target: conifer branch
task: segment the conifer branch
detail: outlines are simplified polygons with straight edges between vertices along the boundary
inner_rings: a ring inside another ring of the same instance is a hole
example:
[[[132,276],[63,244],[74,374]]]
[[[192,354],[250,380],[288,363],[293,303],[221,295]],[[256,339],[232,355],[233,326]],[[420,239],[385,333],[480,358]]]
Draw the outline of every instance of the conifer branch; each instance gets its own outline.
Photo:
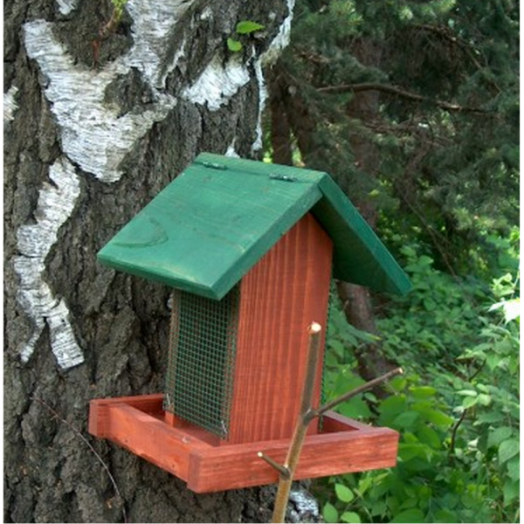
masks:
[[[375,90],[389,94],[396,95],[411,101],[420,102],[427,102],[435,105],[447,111],[456,112],[466,112],[487,113],[488,111],[481,108],[475,108],[456,104],[428,97],[391,85],[376,83],[360,83],[356,84],[344,84],[336,86],[328,86],[317,88],[318,92],[333,94],[338,94],[350,92],[356,93]]]

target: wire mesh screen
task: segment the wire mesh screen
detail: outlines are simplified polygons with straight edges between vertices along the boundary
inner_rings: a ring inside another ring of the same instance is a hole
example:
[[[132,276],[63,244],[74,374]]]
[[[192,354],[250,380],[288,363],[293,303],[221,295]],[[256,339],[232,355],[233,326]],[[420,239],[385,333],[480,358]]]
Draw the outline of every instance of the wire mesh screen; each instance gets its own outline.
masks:
[[[173,294],[173,305],[168,363],[164,401],[164,409],[187,421],[195,424],[217,435],[223,439],[227,439],[229,427],[231,401],[233,386],[238,318],[239,286],[235,286],[221,301],[201,297],[187,292],[175,290]]]

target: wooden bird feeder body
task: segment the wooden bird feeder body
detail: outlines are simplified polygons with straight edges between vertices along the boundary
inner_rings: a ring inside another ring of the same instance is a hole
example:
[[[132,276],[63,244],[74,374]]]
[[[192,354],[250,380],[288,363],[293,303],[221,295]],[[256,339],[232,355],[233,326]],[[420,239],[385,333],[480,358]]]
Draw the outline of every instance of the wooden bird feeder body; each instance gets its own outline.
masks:
[[[388,292],[405,293],[411,284],[385,247],[327,174],[203,153],[113,238],[99,253],[99,260],[114,268],[167,284],[174,289],[167,379],[164,394],[92,400],[88,430],[95,436],[111,440],[186,481],[189,488],[199,493],[277,483],[279,473],[256,455],[259,451],[283,462],[297,420],[306,367],[309,324],[314,320],[326,326],[331,276]],[[396,464],[398,433],[386,428],[373,428],[331,412],[310,425],[295,478],[309,478],[388,467]],[[323,369],[319,364],[315,380],[314,399],[319,405]]]

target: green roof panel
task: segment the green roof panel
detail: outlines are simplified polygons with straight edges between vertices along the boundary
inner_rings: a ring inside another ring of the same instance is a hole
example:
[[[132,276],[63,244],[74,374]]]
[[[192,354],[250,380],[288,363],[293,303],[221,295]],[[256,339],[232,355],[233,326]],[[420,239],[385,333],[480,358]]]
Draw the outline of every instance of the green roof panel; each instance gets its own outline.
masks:
[[[316,183],[306,179],[295,184],[253,170],[248,171],[234,163],[229,166],[224,157],[219,157],[219,165],[213,155],[200,155],[197,160],[163,190],[119,232],[110,241],[98,254],[100,261],[111,267],[207,297],[221,299],[242,277],[322,196]],[[258,163],[250,162],[252,169]]]
[[[312,209],[313,214],[318,221],[329,234],[334,243],[333,268],[333,276],[338,279],[368,287],[377,291],[386,292],[403,295],[409,291],[411,284],[408,278],[391,254],[385,247],[369,225],[332,179],[326,176],[322,180],[319,185],[324,197]]]
[[[404,293],[410,288],[409,280],[393,258],[358,212],[327,174],[310,170],[203,153],[107,243],[98,255],[101,262],[114,268],[210,298],[221,299],[294,224],[310,210],[334,242],[334,277],[364,285],[380,291]]]

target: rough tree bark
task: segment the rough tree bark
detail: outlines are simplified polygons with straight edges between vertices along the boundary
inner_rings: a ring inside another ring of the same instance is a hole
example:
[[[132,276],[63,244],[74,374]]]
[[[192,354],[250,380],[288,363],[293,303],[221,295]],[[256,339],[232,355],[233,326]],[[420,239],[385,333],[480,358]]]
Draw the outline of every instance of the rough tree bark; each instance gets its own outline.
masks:
[[[265,490],[253,489],[198,496],[186,490],[184,483],[118,447],[91,438],[86,431],[89,399],[150,393],[162,391],[169,319],[168,289],[103,268],[94,257],[106,241],[202,150],[251,157],[261,148],[260,115],[266,98],[262,68],[286,43],[294,0],[215,0],[128,0],[120,25],[101,39],[100,32],[113,16],[110,0],[13,0],[5,5],[5,86],[4,90],[5,180],[5,408],[5,522],[178,522],[268,521],[272,500]],[[230,53],[225,43],[240,20],[254,20],[267,26],[259,38],[247,38],[241,53]]]

